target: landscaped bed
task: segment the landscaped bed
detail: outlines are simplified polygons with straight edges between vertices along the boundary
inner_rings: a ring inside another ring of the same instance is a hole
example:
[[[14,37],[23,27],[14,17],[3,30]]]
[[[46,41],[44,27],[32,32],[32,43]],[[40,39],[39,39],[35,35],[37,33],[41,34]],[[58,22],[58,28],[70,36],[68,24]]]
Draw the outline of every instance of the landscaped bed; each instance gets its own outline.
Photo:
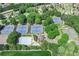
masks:
[[[50,56],[51,55],[49,51],[7,51],[5,52],[0,52],[0,55],[3,56]]]

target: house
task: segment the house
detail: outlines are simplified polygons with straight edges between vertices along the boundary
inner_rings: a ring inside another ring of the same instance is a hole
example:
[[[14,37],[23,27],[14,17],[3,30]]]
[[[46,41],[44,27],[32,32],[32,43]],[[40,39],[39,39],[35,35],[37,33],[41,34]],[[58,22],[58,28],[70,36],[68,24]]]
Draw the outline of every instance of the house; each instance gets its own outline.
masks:
[[[52,20],[55,24],[56,23],[62,24],[63,22],[60,17],[53,17]]]

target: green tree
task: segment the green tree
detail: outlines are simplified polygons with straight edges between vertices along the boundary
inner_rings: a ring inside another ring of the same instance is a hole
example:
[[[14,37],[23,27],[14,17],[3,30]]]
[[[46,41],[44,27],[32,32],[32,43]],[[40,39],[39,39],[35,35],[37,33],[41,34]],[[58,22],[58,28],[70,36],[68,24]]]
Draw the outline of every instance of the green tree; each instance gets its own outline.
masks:
[[[52,23],[52,24],[45,26],[45,32],[49,35],[47,36],[51,39],[53,39],[60,34],[58,28],[56,24]]]
[[[9,24],[7,20],[5,19],[1,21],[3,25],[4,24],[6,25]]]
[[[54,39],[55,37],[59,35],[59,31],[56,29],[52,31],[50,31],[48,32],[48,36],[50,39]]]
[[[65,45],[68,41],[69,40],[69,36],[66,34],[62,34],[61,40],[60,38],[58,41],[58,43],[61,47],[61,45]]]
[[[48,18],[44,21],[43,25],[46,26],[52,23],[51,20],[51,18],[50,17],[46,17]]]
[[[21,14],[22,14],[26,12],[26,9],[24,5],[22,5],[21,7],[20,5],[19,12]]]
[[[0,8],[0,14],[3,10],[2,6],[1,5]]]
[[[50,30],[51,32],[51,28],[48,24],[46,27],[45,25],[45,31],[47,34]]]
[[[41,24],[42,22],[42,21],[39,16],[36,16],[35,21],[36,24]]]
[[[31,24],[33,24],[35,22],[35,18],[37,14],[38,13],[33,12],[31,13],[27,16],[27,22]]]
[[[17,23],[15,18],[10,18],[10,23],[16,25]]]
[[[55,16],[61,17],[61,14],[55,7],[52,11]]]
[[[0,50],[4,50],[4,45],[0,44]]]
[[[64,56],[65,55],[65,51],[66,51],[65,47],[61,46],[59,47],[58,48],[58,55],[60,56]]]
[[[49,8],[44,5],[42,8],[43,12],[49,11],[48,10]]]
[[[27,11],[25,12],[31,13],[32,12],[36,12],[37,13],[38,12],[36,8],[29,8],[25,10]]]
[[[43,40],[41,46],[42,51],[43,50],[47,50],[48,49],[48,45],[49,43],[45,40]]]
[[[21,24],[25,24],[27,21],[27,19],[25,15],[22,14],[18,16],[19,23]]]
[[[14,31],[10,33],[7,39],[7,43],[15,45],[17,43],[18,39],[21,35],[21,34],[15,31]]]
[[[74,56],[75,50],[76,50],[76,46],[75,42],[69,42],[69,43],[65,45],[65,54],[62,55],[70,56]]]
[[[45,20],[49,17],[51,16],[48,14],[51,14],[47,11],[45,12],[41,15],[41,20]]]
[[[7,44],[5,45],[4,46],[4,50],[9,50],[9,45]]]
[[[55,43],[50,43],[49,42],[48,47],[51,52],[51,55],[56,56],[58,53],[58,49],[59,45]]]
[[[64,23],[74,28],[76,31],[77,32],[79,33],[79,22],[78,24],[79,20],[79,16],[75,15],[65,15],[61,16],[62,20],[64,20],[66,22]]]
[[[2,14],[0,14],[0,20],[7,18]]]
[[[79,56],[79,45],[76,45],[75,47],[74,54],[75,56]]]

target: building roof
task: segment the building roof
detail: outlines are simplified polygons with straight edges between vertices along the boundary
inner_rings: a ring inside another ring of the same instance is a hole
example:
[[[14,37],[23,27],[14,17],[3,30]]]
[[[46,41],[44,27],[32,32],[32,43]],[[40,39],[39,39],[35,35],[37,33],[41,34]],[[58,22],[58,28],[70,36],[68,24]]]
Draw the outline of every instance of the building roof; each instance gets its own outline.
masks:
[[[13,33],[14,27],[14,25],[8,25],[6,26],[1,30],[1,34],[4,35],[9,35],[12,31]]]
[[[17,26],[16,31],[22,34],[26,34],[28,31],[28,26],[24,25],[19,25],[21,26]]]
[[[20,37],[19,40],[19,42],[17,43],[27,45],[31,45],[32,41],[32,37]]]
[[[41,25],[35,25],[37,24],[31,26],[31,33],[36,34],[44,33],[43,32],[43,26]]]
[[[60,17],[54,17],[53,20],[54,23],[62,23],[62,21]]]

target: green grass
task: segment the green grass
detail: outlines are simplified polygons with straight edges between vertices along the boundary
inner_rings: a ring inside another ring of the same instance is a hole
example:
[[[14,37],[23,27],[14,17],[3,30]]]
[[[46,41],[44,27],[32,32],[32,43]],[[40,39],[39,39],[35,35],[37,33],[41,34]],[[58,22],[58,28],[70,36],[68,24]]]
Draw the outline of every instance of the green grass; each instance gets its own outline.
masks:
[[[51,55],[49,51],[8,51],[4,52],[0,52],[0,56],[50,56]]]

